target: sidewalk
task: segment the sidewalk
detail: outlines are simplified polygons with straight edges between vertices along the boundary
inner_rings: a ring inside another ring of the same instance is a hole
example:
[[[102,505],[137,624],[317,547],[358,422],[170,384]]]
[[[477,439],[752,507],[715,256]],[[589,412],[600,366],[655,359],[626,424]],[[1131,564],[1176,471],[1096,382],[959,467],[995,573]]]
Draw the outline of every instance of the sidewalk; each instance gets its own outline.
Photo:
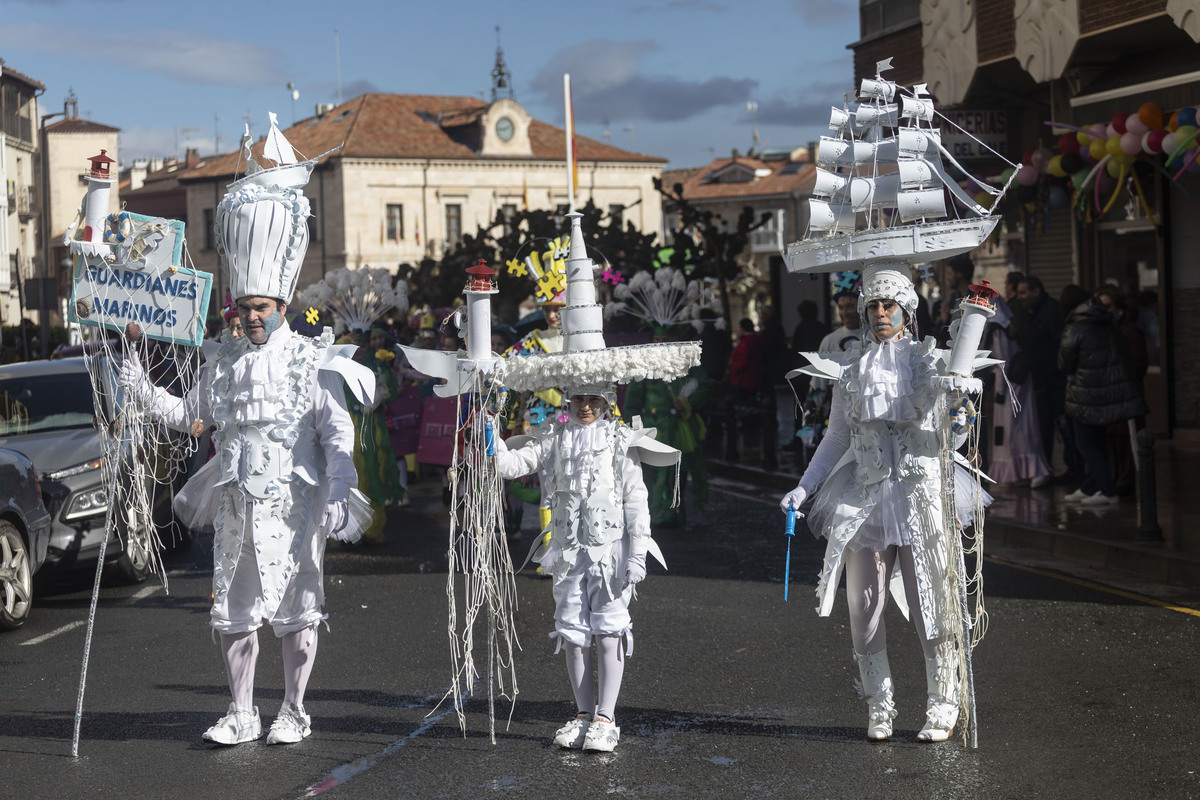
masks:
[[[1110,571],[1146,581],[1200,589],[1200,524],[1186,516],[1185,497],[1200,497],[1200,448],[1166,439],[1156,442],[1157,520],[1163,538],[1162,542],[1139,541],[1140,516],[1136,499],[1126,496],[1118,506],[1101,508],[1065,503],[1062,498],[1077,487],[1053,486],[1035,490],[1023,487],[987,487],[995,498],[986,516],[985,553],[1011,548],[1038,552],[1043,561],[1064,562],[1106,572]],[[782,494],[794,487],[804,468],[797,454],[780,449],[778,470],[764,471],[760,451],[745,447],[737,464],[710,457],[707,464],[711,474],[775,489]]]

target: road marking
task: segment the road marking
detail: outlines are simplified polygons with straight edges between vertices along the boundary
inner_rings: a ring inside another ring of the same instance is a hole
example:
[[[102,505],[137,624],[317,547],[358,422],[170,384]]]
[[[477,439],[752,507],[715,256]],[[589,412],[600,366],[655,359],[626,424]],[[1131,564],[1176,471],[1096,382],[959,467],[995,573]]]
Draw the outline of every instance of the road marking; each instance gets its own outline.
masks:
[[[154,584],[141,589],[129,598],[127,602],[136,602],[156,592],[160,588],[158,584]]]
[[[1200,617],[1200,610],[1193,609],[1173,604],[1143,595],[1118,589],[1101,584],[1039,568],[1024,565],[992,556],[985,556],[985,560],[1006,566],[1074,584],[1087,588],[1111,594],[1139,602],[1190,615]]]
[[[29,640],[20,643],[21,646],[35,645],[43,642],[57,635],[68,632],[84,625],[86,621],[78,620],[47,633]]]

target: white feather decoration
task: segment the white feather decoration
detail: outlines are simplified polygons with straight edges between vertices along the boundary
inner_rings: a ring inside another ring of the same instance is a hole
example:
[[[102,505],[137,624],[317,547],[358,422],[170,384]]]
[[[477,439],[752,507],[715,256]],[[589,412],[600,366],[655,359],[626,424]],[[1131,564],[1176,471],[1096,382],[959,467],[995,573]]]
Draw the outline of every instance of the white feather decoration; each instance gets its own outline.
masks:
[[[663,267],[653,272],[643,270],[637,273],[625,284],[618,285],[613,292],[615,300],[605,307],[605,317],[610,318],[619,313],[625,313],[657,326],[670,327],[690,322],[699,329],[703,327],[699,320],[700,311],[706,307],[716,309],[716,300],[711,290],[699,280],[688,280],[681,271],[670,267]]]
[[[305,288],[299,295],[303,302],[314,307],[332,311],[338,323],[336,333],[355,330],[366,330],[387,311],[395,307],[401,315],[406,314],[409,306],[407,281],[399,280],[393,286],[393,275],[385,268],[367,268],[361,269],[343,268],[328,273],[324,279]]]

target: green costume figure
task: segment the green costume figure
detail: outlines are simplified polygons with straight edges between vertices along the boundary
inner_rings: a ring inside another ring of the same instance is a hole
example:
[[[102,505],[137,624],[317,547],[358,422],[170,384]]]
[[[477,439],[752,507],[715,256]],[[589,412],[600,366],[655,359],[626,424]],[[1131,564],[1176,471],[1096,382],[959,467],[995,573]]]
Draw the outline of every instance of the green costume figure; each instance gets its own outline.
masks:
[[[355,355],[355,360],[372,370],[376,378],[376,392],[373,404],[368,407],[359,403],[347,389],[347,405],[355,424],[354,464],[359,478],[359,490],[373,502],[373,516],[371,524],[363,533],[364,544],[375,545],[383,543],[383,529],[386,519],[385,505],[403,500],[404,494],[397,465],[397,459],[386,425],[386,418],[381,408],[397,399],[399,392],[398,382],[392,366],[395,356],[393,351],[386,347],[386,334],[382,329],[372,328],[365,343]]]
[[[695,366],[685,375],[672,381],[650,380],[631,383],[626,393],[624,412],[630,417],[640,414],[643,426],[657,428],[657,441],[678,449],[682,454],[680,468],[681,494],[685,487],[688,475],[692,476],[692,499],[697,506],[707,501],[707,481],[703,442],[706,435],[706,427],[700,413],[709,400],[711,389],[711,379],[703,368]],[[686,521],[683,500],[674,509],[675,490],[673,469],[642,465],[649,494],[649,508],[653,525],[681,525]]]

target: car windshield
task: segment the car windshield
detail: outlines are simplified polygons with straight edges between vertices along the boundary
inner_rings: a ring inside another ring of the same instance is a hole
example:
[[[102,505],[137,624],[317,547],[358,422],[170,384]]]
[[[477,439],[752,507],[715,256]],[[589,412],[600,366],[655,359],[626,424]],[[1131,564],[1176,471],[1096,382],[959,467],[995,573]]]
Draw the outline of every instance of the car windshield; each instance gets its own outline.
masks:
[[[88,427],[93,424],[94,409],[91,383],[87,373],[81,371],[77,373],[64,373],[0,379],[0,435],[17,435],[36,432]]]

